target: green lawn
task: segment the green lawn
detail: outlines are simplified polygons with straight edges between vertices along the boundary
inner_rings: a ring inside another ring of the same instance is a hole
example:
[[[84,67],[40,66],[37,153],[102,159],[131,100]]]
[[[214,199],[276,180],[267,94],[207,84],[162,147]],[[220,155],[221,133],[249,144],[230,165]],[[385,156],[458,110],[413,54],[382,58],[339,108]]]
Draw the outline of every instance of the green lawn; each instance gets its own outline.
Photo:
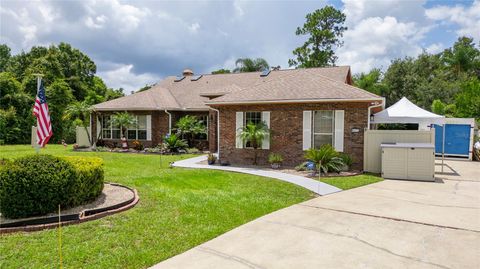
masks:
[[[106,181],[120,183],[137,189],[140,197],[140,202],[134,208],[122,213],[78,225],[67,226],[63,228],[63,254],[64,268],[145,268],[189,249],[247,222],[266,214],[313,197],[311,192],[297,186],[277,180],[248,175],[211,170],[169,169],[167,163],[190,156],[163,156],[153,155],[109,153],[80,153],[55,145],[50,145],[41,153],[60,155],[98,156],[104,159]],[[0,268],[58,268],[57,230],[47,230],[38,232],[0,235]],[[0,146],[0,158],[12,158],[35,153],[31,146]]]
[[[351,189],[354,188],[374,183],[384,180],[380,177],[375,175],[369,174],[363,174],[361,175],[352,176],[346,177],[326,177],[320,178],[320,181],[337,187],[343,190]]]

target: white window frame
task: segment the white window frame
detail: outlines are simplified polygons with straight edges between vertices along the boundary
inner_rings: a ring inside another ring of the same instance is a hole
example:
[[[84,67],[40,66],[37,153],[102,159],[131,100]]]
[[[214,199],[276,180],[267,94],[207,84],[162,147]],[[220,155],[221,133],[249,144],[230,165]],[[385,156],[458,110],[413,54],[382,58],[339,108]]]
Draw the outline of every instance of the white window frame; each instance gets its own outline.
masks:
[[[101,137],[102,139],[113,140],[117,140],[122,138],[113,138],[113,131],[120,131],[120,137],[121,135],[122,126],[119,127],[121,128],[113,128],[113,124],[111,122],[111,116],[113,115],[101,115],[100,118],[101,119],[100,123],[102,128],[101,131]],[[135,130],[135,140],[147,141],[148,139],[148,115],[135,115],[135,116],[137,123],[138,123],[138,117],[140,116],[144,116],[145,118],[146,124],[145,129],[140,129],[138,128],[138,124],[134,129],[130,128],[127,128],[127,139],[128,137],[128,131]],[[138,139],[138,131],[145,131],[146,133],[145,139]],[[104,128],[104,126],[105,118],[109,118],[108,120],[108,124],[109,128]],[[106,131],[110,131],[110,135],[109,137],[105,137],[104,132]],[[129,138],[132,139],[134,138]]]
[[[127,139],[133,139],[137,140],[146,141],[148,137],[148,122],[147,124],[148,119],[148,115],[135,115],[136,121],[137,124],[136,124],[135,128],[127,128]],[[145,129],[140,129],[138,124],[139,120],[139,116],[144,116],[145,118]],[[145,131],[145,139],[139,139],[138,136],[138,132],[140,131]],[[128,132],[131,131],[135,131],[135,138],[128,138]]]
[[[335,110],[314,110],[316,111],[312,111],[312,116],[311,120],[312,124],[312,129],[311,127],[312,133],[311,140],[312,148],[317,148],[315,144],[315,137],[316,135],[323,136],[321,135],[327,136],[327,135],[332,137],[331,142],[329,143],[332,147],[334,146],[335,138]],[[324,111],[333,113],[332,114],[332,131],[329,133],[325,133],[323,132],[319,133],[315,132],[315,114],[318,114],[315,112],[326,112]]]
[[[260,111],[245,111],[247,112],[243,112],[243,126],[241,127],[246,127],[247,123],[248,125],[247,118],[247,113],[258,113],[260,115],[259,120],[260,118],[260,122],[262,122],[262,112]],[[253,147],[249,146],[247,146],[248,141],[244,141],[246,142],[243,142],[243,148],[253,149]]]

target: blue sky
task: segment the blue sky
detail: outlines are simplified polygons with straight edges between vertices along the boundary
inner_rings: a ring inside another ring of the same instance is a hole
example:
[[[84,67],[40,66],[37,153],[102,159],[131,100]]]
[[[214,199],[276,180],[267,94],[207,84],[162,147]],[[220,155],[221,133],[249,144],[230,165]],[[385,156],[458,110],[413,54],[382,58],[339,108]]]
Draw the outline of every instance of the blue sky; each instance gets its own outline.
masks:
[[[333,5],[347,15],[347,30],[344,35],[344,46],[336,51],[339,65],[350,65],[354,73],[365,72],[375,67],[386,68],[393,58],[418,55],[423,49],[435,54],[452,45],[459,36],[465,35],[473,37],[478,44],[480,37],[480,1],[415,1],[393,0],[374,1],[370,0],[302,1],[128,1],[113,0],[97,1],[92,0],[78,1],[16,1],[0,0],[0,43],[7,43],[15,54],[36,45],[49,45],[65,41],[85,52],[96,62],[99,76],[103,78],[109,87],[123,87],[129,92],[147,84],[153,83],[168,75],[178,75],[186,67],[193,69],[195,73],[206,73],[219,68],[233,68],[235,59],[242,57],[263,57],[272,65],[288,68],[288,59],[292,57],[292,50],[303,43],[304,38],[295,36],[295,29],[304,23],[306,14],[327,5]]]

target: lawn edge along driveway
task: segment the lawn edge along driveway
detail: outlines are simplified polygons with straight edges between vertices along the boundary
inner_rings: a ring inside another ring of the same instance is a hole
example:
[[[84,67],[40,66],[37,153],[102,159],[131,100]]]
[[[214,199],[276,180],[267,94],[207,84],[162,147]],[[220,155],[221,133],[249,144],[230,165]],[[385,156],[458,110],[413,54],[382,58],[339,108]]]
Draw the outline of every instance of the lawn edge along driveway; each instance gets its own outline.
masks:
[[[172,164],[175,167],[189,168],[208,169],[219,170],[242,173],[272,178],[280,180],[294,184],[300,186],[318,194],[322,196],[342,191],[343,190],[334,186],[312,179],[306,177],[261,169],[239,167],[225,166],[217,166],[201,164],[199,163],[207,160],[207,155],[203,155],[201,156],[177,161]]]

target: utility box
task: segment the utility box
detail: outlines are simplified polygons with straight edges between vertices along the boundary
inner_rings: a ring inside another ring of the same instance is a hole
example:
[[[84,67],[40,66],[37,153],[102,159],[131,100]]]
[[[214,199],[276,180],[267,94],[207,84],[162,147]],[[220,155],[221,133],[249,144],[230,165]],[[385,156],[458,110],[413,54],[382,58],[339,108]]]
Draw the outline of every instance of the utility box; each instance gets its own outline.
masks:
[[[381,143],[382,157],[382,177],[390,179],[418,180],[421,181],[435,181],[435,148],[434,144],[424,143]]]

